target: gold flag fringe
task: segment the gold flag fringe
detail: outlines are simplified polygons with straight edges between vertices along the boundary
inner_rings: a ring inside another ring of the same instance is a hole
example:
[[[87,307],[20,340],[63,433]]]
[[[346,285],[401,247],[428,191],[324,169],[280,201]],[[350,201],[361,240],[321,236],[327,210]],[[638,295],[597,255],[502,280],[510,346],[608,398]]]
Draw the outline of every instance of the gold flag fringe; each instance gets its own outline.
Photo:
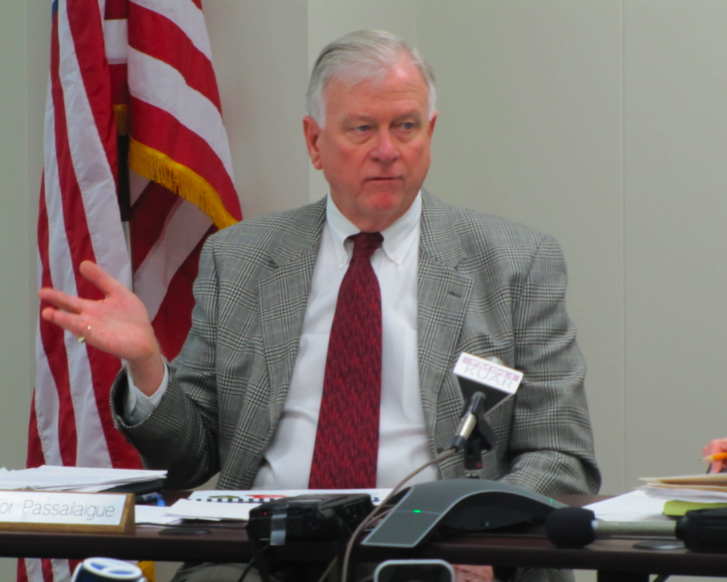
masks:
[[[218,193],[206,180],[189,168],[173,160],[161,152],[140,143],[132,137],[130,139],[129,166],[138,174],[161,185],[197,206],[210,217],[217,228],[222,229],[237,222],[228,212],[224,206]]]
[[[154,562],[150,561],[142,561],[137,564],[140,569],[141,569],[144,576],[148,582],[155,582],[156,579],[155,574],[155,569]]]
[[[117,135],[122,136],[128,135],[128,109],[127,105],[123,104],[113,105],[113,111],[114,113],[117,131]]]

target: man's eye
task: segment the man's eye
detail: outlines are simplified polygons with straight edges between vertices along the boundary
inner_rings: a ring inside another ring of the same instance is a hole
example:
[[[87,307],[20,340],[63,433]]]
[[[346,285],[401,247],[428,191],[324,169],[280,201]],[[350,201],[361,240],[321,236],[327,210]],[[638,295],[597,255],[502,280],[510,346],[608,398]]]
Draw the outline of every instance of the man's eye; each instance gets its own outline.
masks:
[[[397,131],[403,134],[411,134],[416,131],[419,125],[416,121],[405,121],[400,123],[399,123],[397,127]]]
[[[360,125],[353,128],[353,130],[357,133],[364,133],[370,130],[372,126],[366,125]]]

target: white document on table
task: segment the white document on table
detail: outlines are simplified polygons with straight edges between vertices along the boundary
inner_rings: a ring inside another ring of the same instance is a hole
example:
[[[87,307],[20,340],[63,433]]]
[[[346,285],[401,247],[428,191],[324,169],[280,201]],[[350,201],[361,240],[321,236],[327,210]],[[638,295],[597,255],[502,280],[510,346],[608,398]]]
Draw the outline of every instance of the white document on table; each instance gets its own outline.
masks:
[[[116,486],[152,481],[166,478],[168,471],[96,468],[44,465],[37,468],[14,470],[0,469],[0,489],[7,490],[68,491],[85,492],[97,492],[106,490]]]
[[[637,490],[585,506],[586,509],[591,509],[595,513],[597,518],[606,521],[659,521],[670,520],[667,516],[663,515],[664,499],[658,499],[648,496],[643,490]]]
[[[180,500],[166,510],[168,514],[184,519],[243,520],[248,520],[252,509],[262,504],[281,498],[301,495],[320,494],[349,494],[364,493],[370,495],[374,504],[379,504],[389,493],[392,489],[384,488],[376,489],[328,490],[246,490],[242,491],[230,490],[194,491],[187,500]]]
[[[181,518],[174,515],[170,515],[166,512],[170,509],[169,507],[145,505],[135,505],[135,523],[138,525],[162,525],[160,526],[175,525],[181,522]]]

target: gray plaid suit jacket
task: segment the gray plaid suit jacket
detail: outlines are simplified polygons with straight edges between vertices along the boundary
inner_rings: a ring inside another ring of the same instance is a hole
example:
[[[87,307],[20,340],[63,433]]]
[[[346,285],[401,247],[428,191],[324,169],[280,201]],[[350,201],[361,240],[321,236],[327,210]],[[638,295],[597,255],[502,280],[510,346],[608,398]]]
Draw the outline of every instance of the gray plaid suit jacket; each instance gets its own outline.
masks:
[[[422,403],[433,454],[449,447],[464,402],[452,369],[462,350],[484,357],[495,356],[526,374],[519,392],[489,413],[488,420],[498,436],[498,446],[483,457],[482,477],[507,481],[550,495],[597,491],[600,483],[583,385],[585,366],[565,309],[566,270],[560,249],[555,240],[510,221],[448,206],[425,192],[423,197],[418,278],[418,306],[419,366]],[[170,386],[149,420],[131,427],[117,414],[117,425],[142,454],[146,466],[169,469],[168,485],[174,489],[198,486],[219,471],[219,488],[249,489],[275,430],[289,389],[325,215],[324,200],[299,209],[242,222],[211,237],[205,245],[195,286],[196,303],[192,327],[180,356],[170,364]],[[451,458],[439,466],[443,478],[463,476],[462,460]],[[125,380],[121,374],[111,395],[117,411]]]

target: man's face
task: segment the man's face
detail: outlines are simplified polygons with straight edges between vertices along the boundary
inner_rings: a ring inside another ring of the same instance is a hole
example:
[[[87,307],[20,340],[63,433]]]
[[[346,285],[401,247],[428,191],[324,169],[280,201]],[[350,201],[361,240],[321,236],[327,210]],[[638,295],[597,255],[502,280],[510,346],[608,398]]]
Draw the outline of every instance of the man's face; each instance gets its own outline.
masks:
[[[370,232],[383,230],[403,215],[413,202],[425,179],[431,160],[431,140],[437,115],[428,118],[428,88],[419,70],[405,58],[379,81],[366,80],[351,86],[335,76],[329,80],[324,90],[326,109],[326,124],[322,130],[311,117],[304,118],[304,130],[310,157],[315,168],[322,169],[331,189],[331,196],[342,213],[361,230]]]

